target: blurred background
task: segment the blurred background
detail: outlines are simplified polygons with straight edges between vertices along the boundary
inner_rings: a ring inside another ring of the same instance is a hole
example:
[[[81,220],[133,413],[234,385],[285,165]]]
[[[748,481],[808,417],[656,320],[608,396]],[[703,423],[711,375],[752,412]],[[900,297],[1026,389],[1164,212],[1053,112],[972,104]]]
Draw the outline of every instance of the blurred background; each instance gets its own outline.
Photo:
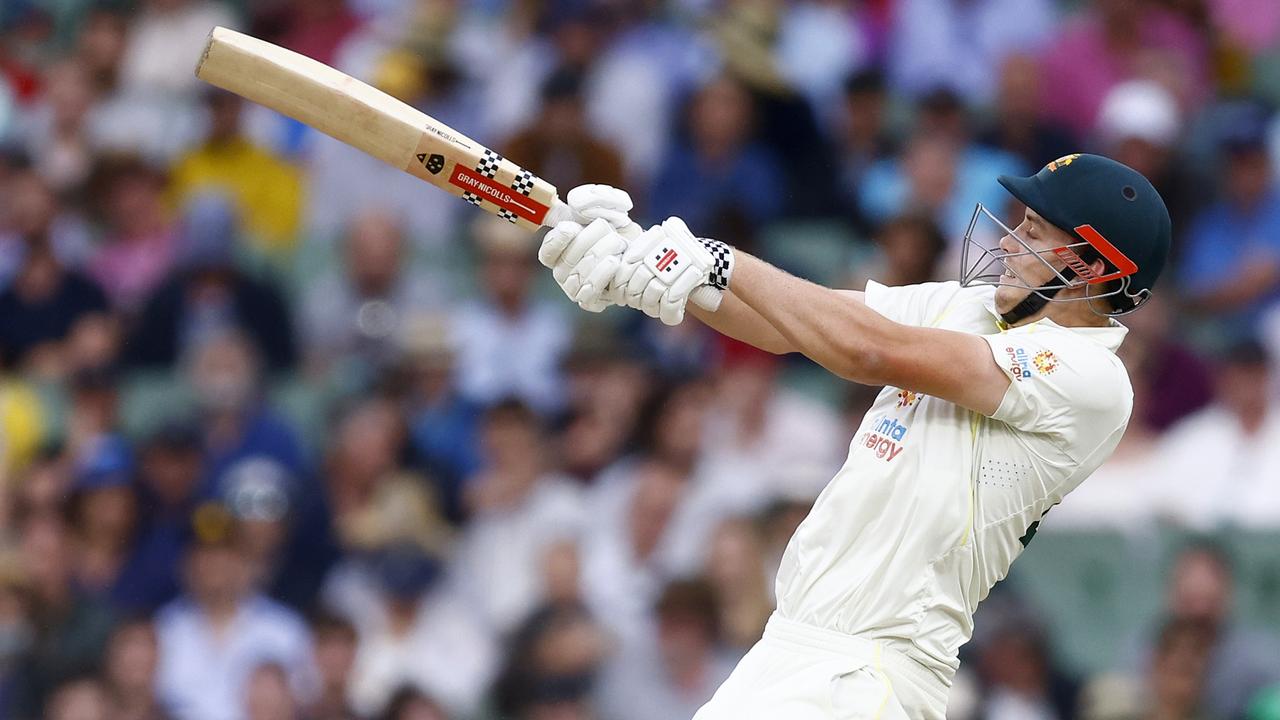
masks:
[[[7,720],[687,720],[758,637],[774,604],[772,579],[786,540],[837,467],[875,390],[838,383],[801,358],[769,356],[716,337],[694,321],[669,329],[629,311],[583,314],[562,297],[535,261],[536,238],[298,124],[198,83],[191,72],[210,27],[224,23],[302,52],[375,84],[503,153],[562,188],[593,181],[628,188],[644,224],[680,214],[699,235],[721,238],[817,282],[858,288],[868,278],[895,285],[956,277],[956,250],[975,202],[1020,217],[995,180],[1079,150],[1106,153],[1144,172],[1162,193],[1174,218],[1173,264],[1120,350],[1136,389],[1134,420],[1114,457],[1045,519],[1025,555],[981,607],[949,716],[993,720],[1274,720],[1280,717],[1280,314],[1280,120],[1280,4],[1273,0],[238,0],[3,0],[0,14],[0,718]]]

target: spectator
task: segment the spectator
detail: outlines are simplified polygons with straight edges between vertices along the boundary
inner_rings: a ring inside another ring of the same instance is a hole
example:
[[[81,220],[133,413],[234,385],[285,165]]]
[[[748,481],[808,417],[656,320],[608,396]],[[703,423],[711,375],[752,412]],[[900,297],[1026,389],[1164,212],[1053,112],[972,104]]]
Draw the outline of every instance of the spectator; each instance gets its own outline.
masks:
[[[306,717],[312,720],[357,720],[349,704],[350,686],[357,646],[357,637],[354,625],[336,615],[322,613],[312,619],[311,628],[315,649],[315,659],[320,683],[315,702],[307,709]]]
[[[131,566],[132,548],[137,522],[138,510],[132,482],[133,462],[130,449],[120,437],[104,436],[87,448],[79,465],[68,503],[68,513],[74,538],[75,581],[81,589],[98,600],[119,609],[129,609],[134,574],[145,570]]]
[[[512,635],[505,668],[496,681],[492,693],[496,710],[504,716],[519,720],[542,720],[546,719],[585,720],[595,717],[593,691],[609,648],[608,637],[584,607],[574,604],[544,606],[525,619]]]
[[[213,191],[225,194],[234,200],[237,215],[242,218],[247,240],[252,248],[266,255],[280,257],[292,250],[298,235],[302,202],[302,182],[297,170],[244,136],[240,121],[243,102],[238,96],[219,89],[205,89],[204,96],[210,119],[208,135],[203,145],[180,158],[173,167],[171,191],[177,204],[185,204],[193,197]]]
[[[140,570],[129,586],[134,599],[126,604],[142,612],[148,612],[175,598],[179,591],[179,580],[183,549],[187,541],[191,515],[197,503],[204,466],[199,430],[193,424],[169,419],[148,437],[140,447],[137,490],[141,509],[132,565]]]
[[[61,231],[55,223],[57,203],[49,187],[31,173],[24,173],[11,182],[8,200],[11,204],[8,223],[22,243],[16,250],[20,259],[9,282],[0,292],[0,355],[7,364],[46,377],[60,377],[72,370],[70,350],[78,333],[91,332],[93,324],[102,322],[108,306],[104,293],[94,282],[66,264],[65,251],[58,248]]]
[[[1014,53],[1032,50],[1048,41],[1056,12],[1050,0],[981,0],[977,2],[958,0],[906,0],[895,5],[888,54],[890,76],[894,86],[909,96],[923,95],[941,86],[955,91],[971,105],[979,106],[991,103],[996,91],[995,81],[1005,60]]]
[[[1229,348],[1219,359],[1216,375],[1216,401],[1172,427],[1160,440],[1159,483],[1151,488],[1155,507],[1175,522],[1200,530],[1212,530],[1226,524],[1273,528],[1280,520],[1280,503],[1275,500],[1274,479],[1280,466],[1280,409],[1262,388],[1271,387],[1270,357],[1257,341],[1244,341]],[[1240,464],[1222,462],[1222,458],[1237,459]],[[1215,448],[1214,453],[1204,453],[1205,446]]]
[[[570,188],[587,183],[598,183],[620,187],[626,185],[621,155],[611,146],[593,136],[584,116],[582,93],[583,77],[571,70],[563,69],[551,75],[543,84],[541,91],[542,106],[538,115],[529,126],[509,141],[505,153],[538,176],[561,188]]]
[[[128,89],[144,94],[164,93],[188,94],[196,87],[196,79],[189,69],[194,68],[210,28],[220,25],[235,26],[234,17],[223,4],[214,0],[147,0],[132,24],[121,68],[121,81]]]
[[[84,676],[63,682],[55,689],[50,698],[46,714],[42,716],[48,720],[107,720],[111,719],[106,691],[101,682],[90,676]]]
[[[517,397],[544,415],[558,410],[563,400],[560,393],[560,364],[569,346],[568,328],[559,305],[531,297],[536,250],[526,231],[498,219],[485,218],[474,225],[474,239],[482,255],[479,276],[483,297],[463,304],[453,313],[451,333],[456,349],[457,382],[462,395],[474,403],[488,405],[508,397]],[[509,358],[521,358],[519,363],[510,362]]]
[[[90,185],[100,200],[108,232],[88,266],[91,273],[107,293],[114,307],[123,313],[131,315],[141,309],[142,302],[164,281],[173,267],[176,241],[174,229],[167,215],[163,200],[163,173],[137,157],[124,156],[99,160]]]
[[[385,213],[367,212],[353,221],[346,237],[344,265],[340,273],[327,275],[308,285],[303,306],[303,338],[309,367],[318,377],[332,370],[347,370],[361,377],[372,378],[391,364],[408,321],[415,316],[440,309],[448,298],[456,295],[444,274],[431,275],[414,266],[411,258],[407,257],[402,224],[394,217]]]
[[[869,223],[858,212],[858,201],[864,176],[871,166],[896,154],[896,139],[891,135],[888,120],[889,99],[884,74],[878,70],[864,70],[849,77],[845,84],[841,107],[843,114],[838,127],[836,139],[841,158],[840,177],[842,201],[855,212],[855,224],[861,232],[869,232]]]
[[[973,140],[969,114],[960,97],[950,90],[938,89],[921,98],[915,131],[899,158],[882,161],[868,170],[862,186],[861,209],[871,222],[880,223],[895,215],[911,212],[926,213],[936,221],[955,246],[968,227],[975,204],[981,203],[1000,216],[1008,201],[995,179],[1001,175],[1025,175],[1022,163],[1008,153],[979,145]]]
[[[981,143],[1013,154],[1026,167],[1041,167],[1052,160],[1077,151],[1079,146],[1076,138],[1056,120],[1043,116],[1040,99],[1044,95],[1042,69],[1036,58],[1029,54],[1018,53],[1007,56],[1000,65],[995,97],[995,107],[988,126],[980,138]]]
[[[96,366],[82,368],[74,373],[66,383],[70,392],[69,403],[64,421],[63,447],[71,458],[81,459],[106,437],[120,433],[119,398],[120,375],[113,366]]]
[[[91,243],[90,230],[83,218],[32,169],[30,159],[20,152],[0,153],[0,186],[6,190],[0,200],[0,291],[9,288],[32,251],[41,249],[52,253],[61,266],[78,270],[88,255]]]
[[[26,673],[30,670],[22,664],[35,635],[28,575],[18,553],[5,549],[0,549],[0,639],[0,700],[0,717],[19,717],[19,702],[22,698]]]
[[[267,662],[253,669],[245,683],[244,702],[246,720],[295,720],[299,718],[297,701],[289,684],[288,671],[279,664]]]
[[[448,716],[443,708],[433,698],[419,690],[407,686],[397,691],[388,703],[385,711],[379,715],[380,720],[448,720]]]
[[[373,398],[351,407],[337,424],[333,432],[325,468],[326,490],[337,528],[344,541],[349,543],[349,525],[371,508],[376,506],[384,485],[390,483],[398,470],[404,443],[404,430],[395,406],[381,398]]]
[[[13,701],[17,718],[44,717],[46,710],[52,716],[54,708],[48,704],[55,689],[64,683],[95,670],[105,648],[113,619],[109,609],[76,588],[72,581],[74,555],[68,531],[57,517],[28,517],[22,527],[20,552],[30,581],[31,615],[34,633],[29,646],[19,663],[23,670],[22,680],[15,689],[19,695]]]
[[[156,688],[165,708],[176,716],[196,720],[247,717],[239,709],[254,668],[263,663],[275,662],[289,669],[289,682],[298,696],[309,700],[316,687],[310,636],[303,621],[291,611],[258,594],[252,587],[252,574],[240,525],[222,506],[206,502],[192,514],[192,543],[185,558],[183,595],[160,610],[155,621],[160,651]]]
[[[233,330],[224,330],[204,336],[193,347],[185,369],[189,384],[195,394],[199,408],[206,467],[203,491],[210,497],[225,492],[229,471],[239,462],[253,458],[264,458],[278,463],[287,474],[300,479],[306,477],[302,448],[292,427],[262,400],[260,361],[247,337]]]
[[[459,522],[463,519],[462,496],[463,482],[480,468],[479,427],[481,407],[462,396],[455,382],[455,353],[450,344],[448,322],[442,315],[408,318],[402,343],[404,371],[407,376],[407,417],[410,441],[415,459],[435,482],[444,514],[450,521]]]
[[[944,254],[948,247],[947,239],[933,219],[926,214],[916,213],[893,217],[881,224],[874,236],[877,253],[854,269],[848,287],[864,287],[868,279],[884,285],[893,286],[938,281],[952,274],[949,268],[943,267]]]
[[[464,715],[474,712],[499,660],[491,637],[477,620],[472,609],[450,595],[440,582],[440,560],[427,554],[418,543],[397,543],[377,548],[371,559],[377,580],[375,603],[348,617],[357,628],[359,640],[352,680],[353,705],[359,713],[371,715],[388,706],[396,690],[405,684],[436,698],[453,714]]]
[[[847,445],[839,419],[828,407],[802,394],[780,387],[781,358],[736,341],[724,341],[723,361],[715,379],[716,395],[712,411],[706,414],[704,475],[727,494],[732,486],[747,510],[759,510],[773,495],[815,495],[842,464]]]
[[[32,154],[35,172],[57,192],[72,191],[80,187],[89,176],[93,162],[94,153],[88,131],[90,113],[95,99],[91,78],[82,63],[69,59],[54,64],[45,71],[43,102],[31,112],[23,132],[26,149]]]
[[[1000,625],[993,630],[979,650],[978,664],[979,672],[987,688],[980,716],[989,720],[1020,720],[1024,718],[1039,718],[1063,720],[1074,718],[1078,685],[1054,667],[1045,631],[1035,623],[1016,616],[1016,611],[1013,617],[991,618]]]
[[[1046,115],[1065,124],[1076,136],[1083,136],[1096,124],[1098,111],[1106,95],[1116,84],[1134,77],[1147,77],[1169,83],[1185,112],[1195,109],[1208,95],[1208,53],[1205,41],[1178,15],[1149,0],[1092,0],[1056,37],[1042,57],[1044,68],[1042,107]]]
[[[104,658],[103,675],[113,720],[167,720],[168,716],[159,707],[156,691],[156,675],[158,663],[158,647],[155,626],[147,619],[135,619],[120,623],[114,629]]]
[[[657,172],[650,194],[649,217],[658,220],[674,215],[684,220],[695,234],[710,232],[706,229],[717,218],[729,213],[740,214],[755,225],[774,219],[781,210],[780,168],[764,148],[751,141],[755,110],[752,97],[737,80],[723,76],[703,85],[690,100],[687,110],[687,133],[680,143],[669,151]]]
[[[743,654],[761,638],[767,621],[775,607],[770,588],[774,575],[766,575],[764,538],[756,519],[738,516],[721,522],[713,535],[703,574],[714,589],[717,603],[718,632],[726,647]]]
[[[192,201],[184,215],[179,235],[179,262],[177,272],[148,298],[129,341],[126,359],[131,366],[170,369],[207,335],[237,327],[246,333],[270,370],[286,370],[296,362],[292,318],[282,296],[273,284],[249,276],[237,267],[234,256],[238,235],[237,218],[230,202],[218,196],[206,195]]]
[[[585,521],[585,507],[578,489],[567,478],[547,470],[549,460],[543,450],[545,435],[534,412],[516,400],[495,406],[486,412],[482,425],[483,471],[469,480],[464,491],[469,518],[455,553],[457,572],[463,582],[468,604],[477,609],[496,634],[505,634],[545,600],[546,588],[542,586],[542,564],[553,542],[577,538]]]
[[[632,645],[624,645],[601,677],[600,702],[605,716],[622,720],[641,720],[692,716],[728,676],[738,658],[720,646],[714,591],[703,580],[673,582],[664,589],[656,605],[656,637],[647,635]]]
[[[1201,720],[1210,717],[1200,709],[1211,637],[1207,627],[1199,621],[1171,619],[1162,627],[1145,682],[1134,682],[1127,678],[1110,675],[1101,676],[1091,681],[1082,694],[1080,720]]]
[[[1266,307],[1280,298],[1280,191],[1276,188],[1265,145],[1265,118],[1259,107],[1243,104],[1232,108],[1220,142],[1225,158],[1222,179],[1222,198],[1202,211],[1189,230],[1179,280],[1193,308],[1212,316],[1208,320],[1222,344],[1257,331],[1257,321]]]
[[[1273,660],[1280,655],[1280,645],[1273,633],[1256,628],[1243,627],[1235,617],[1234,608],[1235,578],[1230,559],[1221,548],[1211,543],[1191,543],[1178,554],[1169,575],[1165,611],[1171,622],[1197,624],[1207,633],[1208,655],[1201,697],[1201,708],[1209,717],[1234,718],[1243,714],[1249,701],[1263,688],[1280,680],[1280,671]],[[1158,641],[1156,651],[1146,651],[1141,661],[1141,668],[1148,672],[1159,671],[1155,660],[1161,648]]]
[[[275,41],[287,48],[330,65],[338,49],[349,35],[359,27],[359,21],[342,0],[313,0],[306,2],[292,2],[283,8],[275,8],[278,18],[266,18],[282,25],[279,36]]]

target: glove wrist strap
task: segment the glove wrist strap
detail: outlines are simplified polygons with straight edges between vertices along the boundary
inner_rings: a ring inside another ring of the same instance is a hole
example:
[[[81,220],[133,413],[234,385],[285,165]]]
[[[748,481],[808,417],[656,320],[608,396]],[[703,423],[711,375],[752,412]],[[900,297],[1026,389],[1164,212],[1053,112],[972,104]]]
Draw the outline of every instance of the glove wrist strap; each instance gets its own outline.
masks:
[[[722,241],[706,238],[697,238],[712,257],[712,263],[707,284],[721,290],[727,289],[733,269],[734,261],[732,247]]]

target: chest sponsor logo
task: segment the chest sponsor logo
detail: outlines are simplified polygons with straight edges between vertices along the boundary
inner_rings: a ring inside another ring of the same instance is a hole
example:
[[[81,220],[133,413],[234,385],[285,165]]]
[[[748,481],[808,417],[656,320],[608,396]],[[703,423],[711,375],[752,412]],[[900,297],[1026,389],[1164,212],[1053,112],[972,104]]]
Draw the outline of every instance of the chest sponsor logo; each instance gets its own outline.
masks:
[[[908,430],[908,425],[895,418],[881,416],[872,421],[871,429],[858,437],[855,443],[855,447],[861,447],[871,450],[877,458],[889,462],[895,459],[902,451],[904,447],[903,442]]]

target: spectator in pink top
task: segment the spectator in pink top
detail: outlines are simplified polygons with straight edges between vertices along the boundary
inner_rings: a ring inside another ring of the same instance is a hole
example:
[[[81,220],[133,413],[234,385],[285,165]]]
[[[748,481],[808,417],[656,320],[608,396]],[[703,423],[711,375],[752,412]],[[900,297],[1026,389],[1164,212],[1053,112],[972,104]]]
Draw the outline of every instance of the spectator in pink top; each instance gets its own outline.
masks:
[[[1150,0],[1096,0],[1072,21],[1043,57],[1045,91],[1042,106],[1047,115],[1066,124],[1078,135],[1084,135],[1094,127],[1100,105],[1110,89],[1119,82],[1136,77],[1156,79],[1173,89],[1185,111],[1197,105],[1209,95],[1208,50],[1203,37],[1182,18],[1157,6]]]
[[[107,293],[113,306],[126,313],[133,313],[165,277],[174,264],[174,237],[173,226],[165,210],[162,197],[163,185],[162,173],[133,155],[104,159],[95,171],[94,184],[104,190],[96,194],[102,201],[101,211],[108,231],[89,265],[89,271]]]

